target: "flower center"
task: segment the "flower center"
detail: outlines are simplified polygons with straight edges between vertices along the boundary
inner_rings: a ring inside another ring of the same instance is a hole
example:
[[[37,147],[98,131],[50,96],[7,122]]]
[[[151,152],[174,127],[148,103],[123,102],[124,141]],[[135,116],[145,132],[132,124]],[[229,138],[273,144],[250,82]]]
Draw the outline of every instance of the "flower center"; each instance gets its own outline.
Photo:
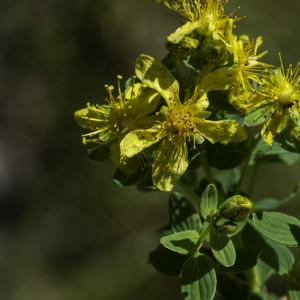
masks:
[[[182,107],[178,108],[173,108],[170,113],[170,124],[175,130],[181,134],[187,134],[187,135],[196,131],[196,123],[193,117],[193,114],[189,109]]]
[[[279,102],[284,105],[290,104],[292,102],[293,90],[291,87],[288,87],[284,89],[279,92],[277,96]]]

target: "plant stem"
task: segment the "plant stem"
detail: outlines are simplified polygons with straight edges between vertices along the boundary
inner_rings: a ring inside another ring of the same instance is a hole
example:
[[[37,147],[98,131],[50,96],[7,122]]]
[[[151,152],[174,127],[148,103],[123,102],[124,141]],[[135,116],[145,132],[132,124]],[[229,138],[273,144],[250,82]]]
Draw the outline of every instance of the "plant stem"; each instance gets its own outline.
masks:
[[[259,293],[261,290],[261,284],[262,286],[260,275],[258,272],[258,271],[257,267],[253,267],[248,273],[248,282],[250,287],[250,291],[255,294]]]
[[[258,164],[255,165],[253,171],[251,178],[250,184],[249,187],[249,191],[248,193],[249,197],[252,197],[254,190],[256,177],[260,166],[259,162]]]
[[[236,189],[236,194],[240,194],[246,175],[253,152],[254,151],[258,144],[261,140],[261,135],[259,134],[257,138],[256,138],[251,146],[251,148],[248,155],[247,156],[242,168],[240,179]]]
[[[201,232],[200,232],[198,240],[195,248],[194,256],[195,258],[198,254],[202,244],[203,240],[209,233],[211,228],[211,224],[206,222],[203,225]]]
[[[206,175],[206,177],[209,182],[209,183],[213,183],[217,181],[216,180],[213,174],[207,158],[207,156],[205,152],[204,151],[201,155],[201,163]]]

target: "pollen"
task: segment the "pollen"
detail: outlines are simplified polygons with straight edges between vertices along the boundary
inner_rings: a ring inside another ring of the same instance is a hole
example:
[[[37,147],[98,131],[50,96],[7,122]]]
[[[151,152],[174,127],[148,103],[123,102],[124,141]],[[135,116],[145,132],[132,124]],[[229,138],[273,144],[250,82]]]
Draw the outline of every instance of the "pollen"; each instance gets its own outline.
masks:
[[[175,107],[171,109],[169,117],[169,126],[173,128],[176,132],[177,134],[185,136],[189,136],[197,131],[197,121],[195,120],[193,112],[187,107],[183,106],[179,107]]]

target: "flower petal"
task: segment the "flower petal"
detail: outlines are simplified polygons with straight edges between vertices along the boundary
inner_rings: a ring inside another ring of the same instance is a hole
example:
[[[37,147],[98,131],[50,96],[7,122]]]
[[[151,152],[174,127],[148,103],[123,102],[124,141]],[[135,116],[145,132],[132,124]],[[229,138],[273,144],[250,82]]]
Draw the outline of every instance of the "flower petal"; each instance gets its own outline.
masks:
[[[124,156],[129,158],[134,156],[139,153],[145,149],[158,142],[163,138],[164,134],[161,125],[156,125],[152,127],[152,128],[144,130],[135,130],[127,134],[123,139],[120,144],[121,156]]]
[[[241,142],[247,139],[247,133],[244,128],[240,126],[240,125],[237,121],[231,120],[212,121],[210,120],[201,120],[198,125],[198,129],[201,134],[212,143],[220,143],[224,144]]]
[[[173,106],[175,104],[180,104],[179,95],[179,84],[178,82],[171,73],[164,65],[153,58],[149,56],[145,55],[140,55],[136,62],[136,67],[135,69],[137,77],[142,81],[142,83],[158,92],[165,100],[169,107]]]
[[[196,86],[194,92],[194,93],[188,103],[189,104],[193,106],[193,111],[196,115],[197,114],[206,110],[206,109],[209,105],[209,101],[207,95],[207,93],[202,90],[199,86]]]
[[[268,119],[264,124],[264,125],[261,131],[261,135],[267,144],[272,145],[275,135],[280,133],[283,131],[287,124],[289,117],[288,112],[284,107],[280,106],[279,106]]]
[[[178,181],[183,174],[186,170],[188,166],[188,155],[187,146],[185,140],[183,139],[175,141],[171,141],[167,138],[164,138],[161,143],[157,151],[157,154],[153,164],[153,168],[152,173],[154,185],[159,189],[163,191],[171,191],[176,181]]]
[[[207,92],[217,90],[227,90],[231,87],[234,82],[237,72],[236,68],[232,67],[222,67],[224,68],[220,68],[215,71],[211,72],[208,73],[203,76],[203,74],[200,74],[197,83],[201,89],[205,90]]]
[[[196,21],[194,22],[188,22],[182,26],[177,29],[174,33],[170,34],[167,38],[167,42],[173,44],[179,44],[183,39],[183,38],[191,33],[201,26],[201,21]]]

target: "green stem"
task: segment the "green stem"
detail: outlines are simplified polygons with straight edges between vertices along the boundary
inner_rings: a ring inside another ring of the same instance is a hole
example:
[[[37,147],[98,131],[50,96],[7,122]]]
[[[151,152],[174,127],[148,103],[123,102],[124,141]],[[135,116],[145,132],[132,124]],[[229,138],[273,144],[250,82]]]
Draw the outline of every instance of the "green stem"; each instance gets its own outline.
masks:
[[[253,267],[248,273],[248,282],[250,287],[250,291],[254,294],[256,294],[260,292],[261,291],[261,287],[262,285],[260,275],[258,271],[257,267]]]
[[[207,158],[207,156],[205,152],[204,151],[201,155],[201,163],[206,175],[206,177],[209,182],[209,183],[213,183],[217,181],[216,180],[213,174]]]
[[[255,185],[256,177],[257,176],[260,165],[259,163],[255,165],[253,171],[250,182],[248,195],[250,196],[248,197],[252,197],[254,190]]]
[[[249,165],[253,152],[257,146],[258,144],[261,140],[261,135],[259,134],[257,138],[254,141],[249,152],[248,156],[247,156],[242,168],[240,179],[236,189],[236,194],[240,194],[241,190],[242,187],[245,180],[247,171],[248,171]]]
[[[197,256],[202,245],[202,243],[204,239],[209,233],[211,228],[211,224],[206,222],[203,225],[202,229],[199,235],[199,237],[197,243],[195,247],[194,257],[196,257]]]

